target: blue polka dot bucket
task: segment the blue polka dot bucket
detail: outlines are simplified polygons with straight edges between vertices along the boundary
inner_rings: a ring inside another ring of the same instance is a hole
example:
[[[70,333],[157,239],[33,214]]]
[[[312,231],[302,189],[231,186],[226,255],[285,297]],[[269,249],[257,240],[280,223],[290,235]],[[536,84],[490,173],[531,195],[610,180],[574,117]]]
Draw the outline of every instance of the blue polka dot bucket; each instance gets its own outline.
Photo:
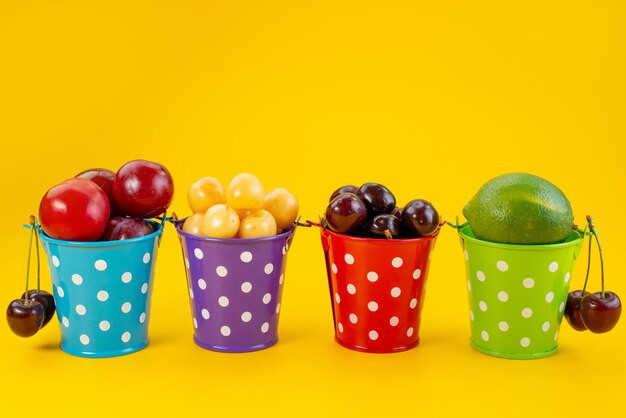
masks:
[[[118,241],[80,242],[59,240],[50,237],[41,230],[39,232],[51,272],[57,315],[60,324],[61,338],[60,348],[67,353],[82,357],[104,358],[130,354],[148,345],[148,328],[150,313],[150,304],[157,251],[163,231],[163,224],[149,220],[155,231],[147,236]]]

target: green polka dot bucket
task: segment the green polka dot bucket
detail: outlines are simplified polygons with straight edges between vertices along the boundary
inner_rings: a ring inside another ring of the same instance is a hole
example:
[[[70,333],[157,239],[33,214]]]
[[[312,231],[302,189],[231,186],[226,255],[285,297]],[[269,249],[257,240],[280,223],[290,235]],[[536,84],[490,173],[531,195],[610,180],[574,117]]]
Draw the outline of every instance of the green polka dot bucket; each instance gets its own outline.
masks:
[[[471,337],[471,345],[480,352],[494,356],[512,359],[531,359],[549,356],[557,352],[559,331],[563,317],[574,263],[582,248],[583,238],[579,232],[572,230],[569,236],[563,243],[542,245],[517,245],[496,243],[477,239],[468,224],[459,229],[459,237],[463,248],[466,269]]]

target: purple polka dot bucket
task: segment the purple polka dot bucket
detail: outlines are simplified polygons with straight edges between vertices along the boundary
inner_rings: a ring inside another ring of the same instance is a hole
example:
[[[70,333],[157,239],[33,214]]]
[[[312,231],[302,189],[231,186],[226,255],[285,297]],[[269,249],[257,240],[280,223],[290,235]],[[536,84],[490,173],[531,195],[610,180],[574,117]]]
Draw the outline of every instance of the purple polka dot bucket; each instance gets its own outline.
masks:
[[[248,352],[268,348],[278,341],[278,326],[287,257],[295,232],[295,226],[276,236],[251,239],[222,239],[202,237],[182,232],[183,220],[174,222],[182,246],[194,331],[194,342],[205,349],[223,352]]]
[[[155,231],[147,236],[117,241],[75,242],[51,238],[41,230],[39,232],[51,272],[56,310],[61,332],[60,348],[65,352],[76,356],[101,358],[118,356],[132,353],[147,347],[152,288],[157,252],[163,230],[163,224],[150,221]]]

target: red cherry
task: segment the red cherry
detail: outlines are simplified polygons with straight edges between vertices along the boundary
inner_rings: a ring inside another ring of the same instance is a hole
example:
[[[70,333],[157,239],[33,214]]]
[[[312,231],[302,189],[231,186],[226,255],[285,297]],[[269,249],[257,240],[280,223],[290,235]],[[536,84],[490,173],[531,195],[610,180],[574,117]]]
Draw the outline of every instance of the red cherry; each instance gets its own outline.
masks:
[[[9,327],[15,334],[21,337],[29,337],[35,335],[42,326],[44,319],[44,306],[40,303],[36,301],[20,299],[16,299],[11,302],[7,309],[6,316]]]
[[[155,217],[165,212],[171,203],[174,191],[174,185],[172,177],[169,172],[163,165],[143,160],[133,160],[123,165],[116,174],[113,184],[113,198],[123,214],[134,218],[150,218]]]
[[[44,318],[41,327],[45,327],[53,317],[55,312],[55,304],[54,297],[50,293],[43,290],[37,290],[33,289],[28,291],[28,300],[35,301],[41,303],[44,308]],[[26,299],[26,293],[22,294],[22,299]]]
[[[100,238],[100,241],[106,241],[123,240],[148,235],[155,231],[150,224],[145,220],[141,218],[116,217],[109,220],[109,222],[103,234]]]
[[[565,318],[572,328],[578,331],[584,331],[588,329],[584,324],[582,320],[580,311],[581,301],[583,297],[590,294],[589,292],[580,290],[576,290],[569,293],[567,299],[565,310]]]
[[[602,292],[598,292],[591,294],[585,295],[582,299],[580,307],[580,313],[583,323],[591,332],[598,333],[603,333],[612,329],[617,323],[621,314],[621,301],[615,292],[605,291],[603,296]]]

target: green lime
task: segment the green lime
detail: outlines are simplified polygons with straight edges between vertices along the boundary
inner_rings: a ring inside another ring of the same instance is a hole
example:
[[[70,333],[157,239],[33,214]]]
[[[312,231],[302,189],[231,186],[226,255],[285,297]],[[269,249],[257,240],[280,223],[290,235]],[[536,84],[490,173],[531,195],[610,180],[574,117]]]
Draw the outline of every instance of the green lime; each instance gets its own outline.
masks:
[[[573,224],[573,214],[570,203],[562,191],[545,179],[527,173],[512,173],[499,176],[485,183],[463,209],[463,213],[477,238],[488,241],[515,244],[547,244],[561,242],[567,238]]]

